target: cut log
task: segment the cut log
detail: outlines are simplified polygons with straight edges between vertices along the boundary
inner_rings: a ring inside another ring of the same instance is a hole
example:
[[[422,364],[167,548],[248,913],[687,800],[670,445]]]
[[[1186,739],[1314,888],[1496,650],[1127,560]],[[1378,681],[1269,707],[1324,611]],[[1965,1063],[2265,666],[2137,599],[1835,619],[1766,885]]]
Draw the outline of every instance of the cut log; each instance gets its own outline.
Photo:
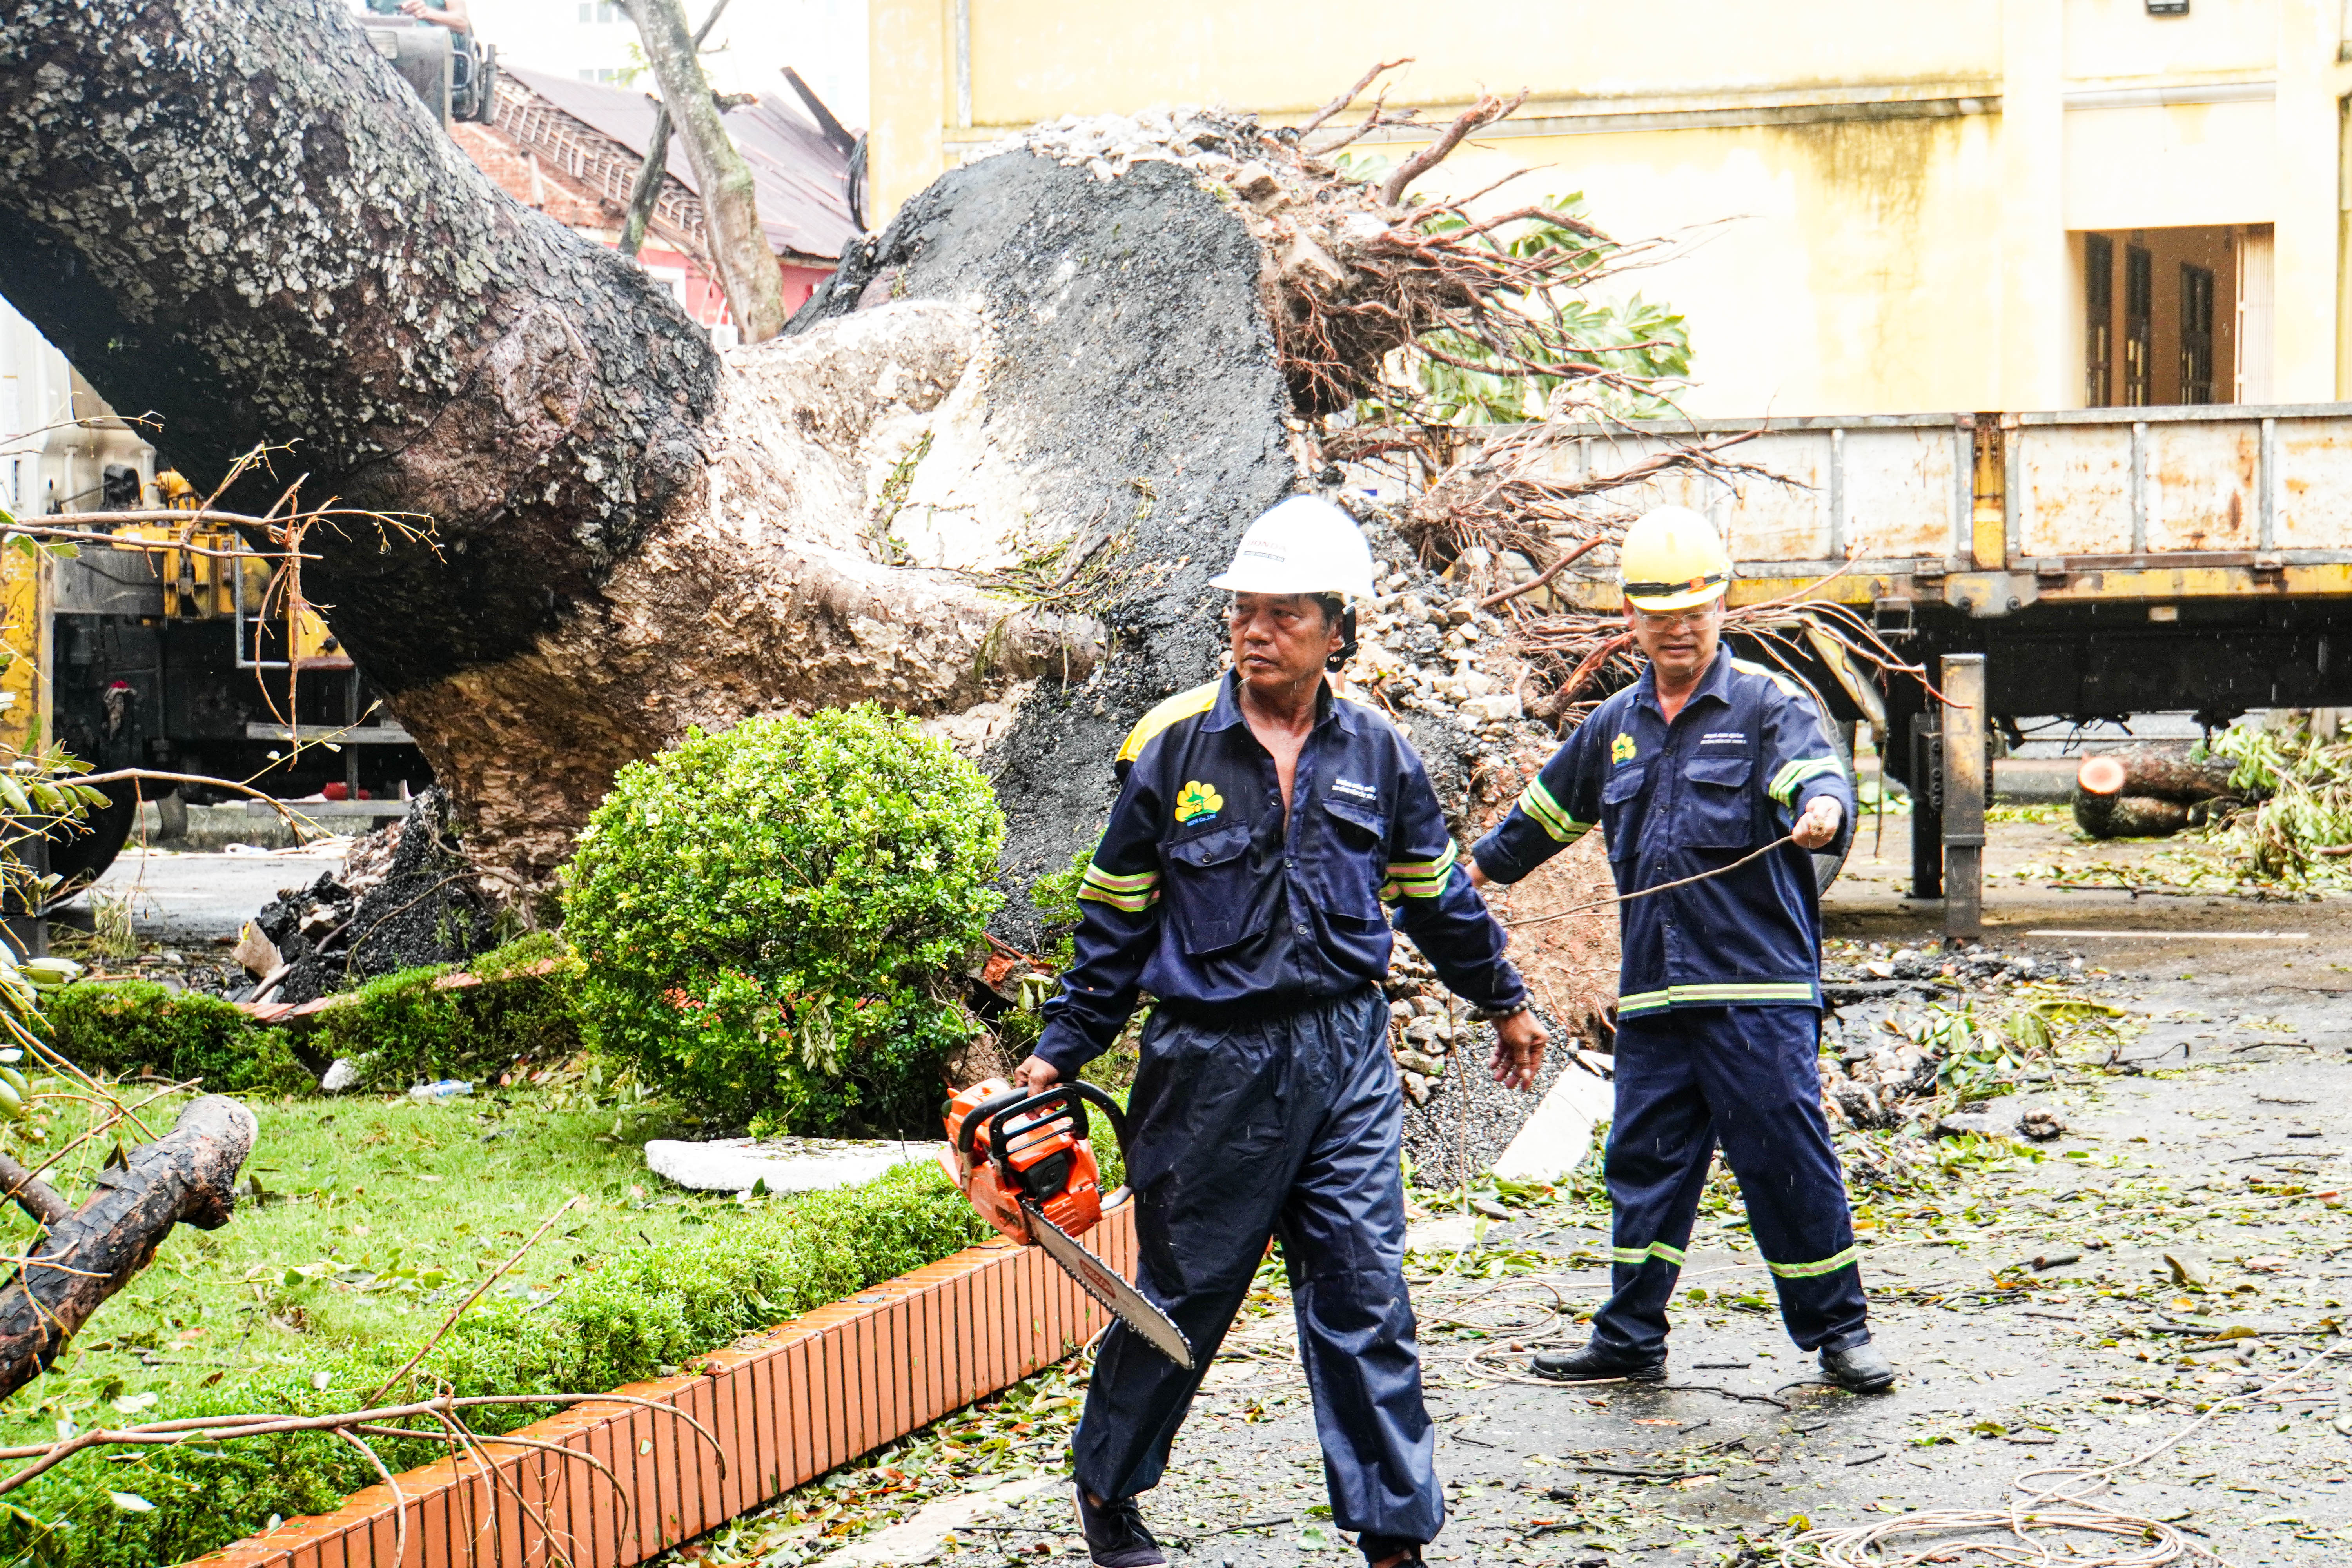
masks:
[[[2097,838],[2169,837],[2189,825],[2198,808],[2183,803],[2144,795],[2097,794],[2078,788],[2074,802],[2074,816],[2083,831]]]
[[[2233,795],[2231,766],[2158,754],[2086,756],[2078,769],[2077,786],[2084,796],[2136,796],[2189,805]]]
[[[235,1208],[234,1179],[258,1136],[256,1118],[242,1103],[227,1097],[205,1095],[184,1108],[172,1133],[130,1152],[125,1165],[102,1171],[94,1194],[78,1208],[56,1217],[30,1251],[31,1261],[0,1288],[0,1398],[5,1398],[46,1369],[93,1312],[148,1265],[176,1223],[214,1230],[227,1222]]]

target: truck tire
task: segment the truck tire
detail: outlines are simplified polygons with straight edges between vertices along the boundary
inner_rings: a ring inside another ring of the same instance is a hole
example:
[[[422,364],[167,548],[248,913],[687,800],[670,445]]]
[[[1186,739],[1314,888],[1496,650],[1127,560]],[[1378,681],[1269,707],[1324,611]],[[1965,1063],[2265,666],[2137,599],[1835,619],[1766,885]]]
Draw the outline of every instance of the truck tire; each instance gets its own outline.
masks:
[[[1836,853],[1817,852],[1812,855],[1818,896],[1825,896],[1839,876],[1854,840],[1853,825],[1850,824],[1843,844]],[[1854,788],[1855,779],[1853,747],[1856,730],[1855,724],[1830,722],[1827,726],[1850,791]]]
[[[62,826],[50,829],[47,854],[50,871],[61,878],[50,906],[63,902],[100,879],[114,861],[135,826],[139,816],[139,795],[133,781],[98,785],[110,797],[109,806],[92,811],[79,831]]]

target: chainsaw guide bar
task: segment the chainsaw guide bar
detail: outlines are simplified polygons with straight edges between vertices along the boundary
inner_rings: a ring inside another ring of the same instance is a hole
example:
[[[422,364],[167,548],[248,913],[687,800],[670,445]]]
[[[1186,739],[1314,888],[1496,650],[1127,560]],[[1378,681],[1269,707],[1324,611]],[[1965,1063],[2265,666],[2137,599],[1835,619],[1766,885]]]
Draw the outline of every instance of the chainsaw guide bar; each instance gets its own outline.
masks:
[[[1134,1286],[1034,1208],[1027,1205],[1033,1240],[1096,1300],[1175,1364],[1189,1372],[1194,1366],[1191,1345],[1181,1331],[1164,1312],[1142,1296]]]

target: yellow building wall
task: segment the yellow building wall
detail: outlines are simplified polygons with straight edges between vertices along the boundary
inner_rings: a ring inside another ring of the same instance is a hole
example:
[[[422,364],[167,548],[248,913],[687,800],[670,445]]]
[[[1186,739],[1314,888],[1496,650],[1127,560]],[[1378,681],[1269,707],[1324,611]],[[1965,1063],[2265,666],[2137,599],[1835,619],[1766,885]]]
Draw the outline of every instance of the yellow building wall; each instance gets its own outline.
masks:
[[[2185,17],[2150,17],[2144,0],[1825,0],[1794,10],[1740,0],[1499,0],[1452,21],[1393,0],[1101,6],[1055,0],[872,0],[873,167],[879,214],[994,139],[1043,119],[1209,102],[1295,122],[1378,60],[1411,56],[1389,99],[1440,122],[1484,90],[1534,92],[1517,118],[1440,166],[1424,188],[1472,190],[1521,165],[1535,171],[1490,201],[1581,191],[1597,223],[1621,238],[1667,237],[1671,253],[1619,285],[1672,303],[1690,319],[1698,383],[1683,400],[1692,414],[1731,416],[2077,406],[2083,399],[2080,232],[2197,225],[2274,226],[2273,395],[2280,402],[2334,400],[2352,342],[2337,311],[2351,228],[2340,219],[2339,103],[2352,89],[2341,5],[2331,0],[2197,0]],[[1366,149],[1395,158],[1415,144],[1391,141]]]

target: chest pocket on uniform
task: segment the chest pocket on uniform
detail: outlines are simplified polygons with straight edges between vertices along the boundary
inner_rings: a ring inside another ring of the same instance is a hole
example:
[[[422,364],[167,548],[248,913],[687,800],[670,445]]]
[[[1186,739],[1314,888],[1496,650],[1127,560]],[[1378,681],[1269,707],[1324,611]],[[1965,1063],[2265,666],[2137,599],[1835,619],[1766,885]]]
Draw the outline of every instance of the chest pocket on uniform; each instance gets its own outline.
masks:
[[[1649,774],[1649,763],[1615,768],[1604,780],[1601,795],[1601,817],[1608,854],[1612,860],[1631,860],[1642,815],[1643,794]]]
[[[1234,945],[1252,933],[1252,916],[1262,900],[1255,898],[1247,855],[1251,836],[1246,824],[1234,823],[1198,836],[1167,844],[1162,851],[1167,869],[1167,903],[1177,937],[1187,952],[1202,953]]]
[[[1382,919],[1378,892],[1387,875],[1387,821],[1385,815],[1367,805],[1328,797],[1323,804],[1327,852],[1319,857],[1318,889],[1321,905],[1327,912],[1360,920]]]
[[[1745,753],[1734,756],[1696,756],[1685,764],[1683,798],[1677,824],[1679,845],[1687,847],[1730,850],[1749,848],[1755,837],[1755,807],[1748,786],[1753,770],[1752,759]]]

